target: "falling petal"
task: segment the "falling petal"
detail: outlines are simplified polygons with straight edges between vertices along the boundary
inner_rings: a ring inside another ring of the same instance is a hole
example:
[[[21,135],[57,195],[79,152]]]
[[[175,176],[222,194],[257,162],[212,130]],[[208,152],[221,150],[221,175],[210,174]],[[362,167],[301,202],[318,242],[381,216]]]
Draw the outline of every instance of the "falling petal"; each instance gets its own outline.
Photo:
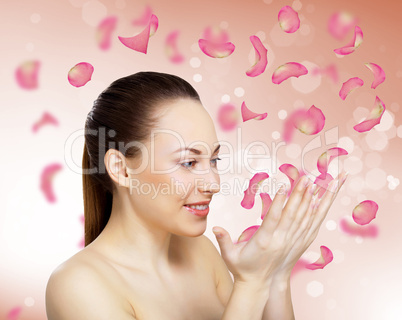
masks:
[[[38,86],[38,76],[40,64],[40,62],[36,60],[31,60],[33,61],[27,61],[21,64],[16,70],[15,74],[16,80],[19,86],[23,89],[29,90],[36,89]]]
[[[357,24],[357,20],[354,16],[349,13],[345,12],[337,12],[330,17],[328,25],[328,29],[331,35],[335,38],[339,40],[342,40],[353,27]]]
[[[357,205],[354,209],[352,215],[353,219],[357,224],[361,225],[365,225],[371,222],[376,216],[376,214],[378,210],[378,205],[376,202],[369,200],[365,200]]]
[[[299,29],[300,25],[300,20],[297,12],[293,10],[290,6],[285,6],[279,11],[278,15],[278,19],[281,29],[287,33],[293,33]]]
[[[158,18],[154,15],[152,14],[149,20],[148,24],[142,32],[132,37],[118,37],[121,42],[127,47],[133,50],[146,54],[148,46],[149,38],[155,33],[158,28]]]
[[[111,44],[112,34],[116,27],[117,21],[117,17],[115,16],[109,16],[102,20],[98,26],[96,34],[96,37],[98,45],[101,50],[107,50],[110,48]]]
[[[378,65],[373,63],[366,63],[365,66],[373,72],[374,76],[374,80],[372,83],[371,88],[374,89],[380,84],[384,82],[386,77],[384,70]]]
[[[327,76],[334,82],[332,83],[338,83],[339,79],[338,71],[336,65],[334,64],[330,64],[332,65],[327,66],[324,71]]]
[[[49,113],[45,111],[43,114],[41,119],[35,123],[34,124],[32,127],[32,131],[35,133],[42,127],[45,125],[53,125],[58,126],[59,124],[58,120]]]
[[[339,93],[339,97],[340,96],[342,100],[345,100],[348,95],[354,90],[359,87],[363,86],[364,83],[363,80],[357,77],[353,77],[355,78],[350,78],[350,79],[343,83],[342,87]]]
[[[243,121],[244,122],[250,120],[250,119],[261,120],[265,119],[267,117],[267,113],[258,114],[253,112],[248,109],[244,101],[243,102],[241,106],[241,113]]]
[[[288,62],[283,65],[279,66],[274,72],[272,76],[272,82],[275,84],[279,84],[290,77],[298,77],[307,74],[308,72],[307,68],[305,67],[301,64],[294,62]]]
[[[82,62],[77,64],[72,68],[70,70],[68,73],[68,80],[70,84],[76,87],[80,87],[85,85],[89,80],[90,82],[94,69],[94,67],[90,64],[86,62]]]
[[[267,213],[269,209],[272,202],[272,200],[269,194],[267,193],[260,193],[260,195],[262,202],[262,208],[261,219],[263,220]]]
[[[147,5],[141,17],[132,21],[132,24],[138,26],[145,26],[148,24],[149,20],[152,15],[152,10],[150,6],[148,5]]]
[[[291,164],[284,163],[286,164],[282,164],[279,168],[280,171],[285,174],[288,178],[290,183],[290,187],[288,191],[288,196],[290,195],[293,189],[295,184],[301,177],[301,176],[305,175],[304,171],[299,171],[296,167]]]
[[[328,167],[331,161],[335,158],[342,155],[347,155],[348,153],[345,149],[336,147],[329,149],[320,155],[317,162],[317,167],[320,173],[326,173],[328,169]]]
[[[166,53],[172,63],[179,64],[183,62],[184,61],[184,57],[179,51],[177,45],[177,38],[180,32],[179,30],[174,30],[176,31],[173,31],[167,35],[165,43]]]
[[[356,131],[361,132],[365,132],[371,130],[375,125],[379,124],[383,114],[385,110],[386,109],[384,104],[377,96],[376,99],[375,104],[368,117],[362,122],[358,124],[353,127]]]
[[[233,130],[236,126],[238,121],[238,116],[237,111],[235,106],[231,104],[224,104],[219,108],[218,113],[217,120],[219,124],[221,129],[224,131],[229,131]]]
[[[55,163],[56,164],[51,164],[45,167],[42,172],[41,175],[41,182],[40,187],[46,198],[48,202],[55,202],[56,198],[53,190],[52,181],[54,174],[61,170],[62,169],[62,165]]]
[[[22,307],[19,306],[14,308],[9,311],[7,316],[7,320],[18,320],[20,314],[22,310]]]
[[[224,58],[232,54],[235,48],[235,46],[230,42],[218,44],[204,39],[199,39],[199,46],[203,53],[213,58]]]
[[[362,31],[360,27],[356,26],[355,28],[355,32],[353,40],[350,43],[343,47],[338,49],[335,49],[334,52],[339,55],[347,55],[353,52],[360,46],[363,41],[363,35]]]
[[[255,51],[256,60],[253,66],[246,71],[246,75],[253,77],[257,76],[264,72],[268,62],[267,57],[267,50],[263,45],[260,39],[256,36],[250,36],[250,39],[254,47]]]
[[[249,187],[244,191],[244,195],[243,199],[241,203],[241,206],[246,209],[251,209],[254,205],[254,201],[255,195],[259,188],[261,182],[268,178],[269,176],[267,173],[263,172],[258,172],[250,179],[249,183]]]
[[[218,43],[224,43],[229,42],[229,33],[224,29],[215,26],[214,28],[208,27],[204,29],[203,33],[201,38],[211,42]]]
[[[379,232],[379,231],[377,226],[372,224],[368,225],[358,225],[350,218],[345,218],[345,217],[340,220],[339,226],[340,228],[343,232],[352,236],[359,236],[364,238],[367,237],[376,238]]]
[[[314,184],[318,185],[317,186],[317,188],[314,194],[318,194],[318,198],[321,198],[326,191],[328,187],[328,185],[334,178],[328,173],[322,173],[315,179]]]
[[[321,253],[321,257],[314,263],[306,265],[306,268],[312,270],[318,269],[322,269],[333,260],[333,255],[330,249],[325,246],[320,246]]]
[[[300,258],[296,263],[291,272],[291,278],[295,276],[295,274],[299,273],[299,272],[304,270],[306,269],[306,265],[310,264],[309,263],[308,261],[302,258]]]
[[[255,225],[250,227],[246,229],[245,229],[239,237],[236,243],[245,242],[247,242],[254,234],[259,228],[261,226],[257,225]]]

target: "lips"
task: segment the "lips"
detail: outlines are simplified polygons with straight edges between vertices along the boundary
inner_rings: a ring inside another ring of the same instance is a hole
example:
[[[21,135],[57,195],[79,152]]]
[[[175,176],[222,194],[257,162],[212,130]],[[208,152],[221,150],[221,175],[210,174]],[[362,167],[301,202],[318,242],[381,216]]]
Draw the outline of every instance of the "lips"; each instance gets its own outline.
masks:
[[[200,216],[206,216],[209,212],[209,205],[210,201],[205,201],[201,202],[186,204],[183,206],[187,209],[186,210],[195,215]]]

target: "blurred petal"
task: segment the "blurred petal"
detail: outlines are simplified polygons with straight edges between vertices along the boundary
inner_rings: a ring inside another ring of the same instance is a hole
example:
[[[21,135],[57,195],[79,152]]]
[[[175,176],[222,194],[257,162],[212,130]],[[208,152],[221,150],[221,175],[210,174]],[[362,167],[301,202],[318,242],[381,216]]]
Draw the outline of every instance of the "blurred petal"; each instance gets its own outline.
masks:
[[[218,113],[218,118],[217,120],[220,127],[223,131],[228,131],[232,130],[236,127],[238,120],[238,116],[237,111],[235,106],[231,104],[224,104],[219,108]]]
[[[334,179],[329,173],[322,173],[315,179],[314,184],[318,185],[317,186],[317,188],[314,194],[318,194],[318,198],[321,198],[326,191],[329,183]]]
[[[101,50],[107,50],[110,48],[111,44],[111,40],[112,34],[116,27],[117,21],[117,17],[115,16],[109,16],[102,20],[98,26],[97,29],[96,33],[96,37],[98,45]]]
[[[172,63],[179,64],[183,62],[184,61],[184,57],[179,51],[177,47],[177,38],[180,32],[179,30],[176,30],[171,32],[167,35],[165,43],[166,51],[167,55]]]
[[[216,43],[203,39],[199,39],[198,44],[199,42],[199,46],[203,53],[213,58],[223,58],[228,56],[232,54],[235,48],[235,47],[231,42],[221,43]]]
[[[306,268],[312,270],[318,269],[322,269],[333,260],[333,255],[330,249],[325,246],[320,246],[321,253],[321,257],[314,263],[306,265]]]
[[[270,206],[272,202],[272,200],[269,194],[267,193],[260,193],[260,195],[262,202],[262,208],[261,219],[263,220],[268,211]]]
[[[294,275],[306,269],[306,265],[310,264],[308,262],[308,261],[302,258],[300,258],[296,263],[291,272],[291,278],[295,276]]]
[[[289,62],[285,64],[278,67],[274,72],[272,76],[272,82],[275,84],[279,84],[290,77],[298,77],[304,75],[308,73],[308,70],[301,64],[294,62]]]
[[[147,26],[146,27],[142,32],[132,37],[118,37],[121,42],[127,47],[133,50],[144,53],[146,54],[148,45],[149,39],[156,31],[158,27],[158,18],[154,15],[152,14]]]
[[[320,155],[317,162],[317,167],[320,173],[326,173],[328,169],[328,167],[331,161],[335,158],[342,155],[347,155],[348,153],[345,149],[336,147],[329,149]]]
[[[248,109],[244,101],[243,102],[241,106],[241,113],[243,121],[244,122],[250,120],[250,119],[261,120],[265,119],[267,117],[267,113],[258,114],[253,112]]]
[[[22,310],[22,307],[18,306],[19,307],[16,307],[10,310],[7,315],[7,320],[18,320],[20,314]]]
[[[215,26],[214,28],[209,27],[205,28],[202,35],[202,39],[204,39],[211,42],[218,43],[224,43],[229,42],[229,33],[224,29]]]
[[[385,74],[384,70],[378,65],[373,63],[366,63],[365,66],[373,72],[374,76],[374,80],[372,83],[371,88],[374,89],[380,84],[384,82],[386,77]]]
[[[384,104],[377,96],[376,99],[375,104],[368,117],[362,122],[358,124],[353,127],[356,131],[361,132],[365,132],[371,130],[375,125],[379,124],[383,114],[385,110],[386,109]]]
[[[343,83],[342,87],[339,93],[339,97],[340,96],[342,100],[345,100],[348,95],[355,89],[360,87],[364,84],[363,80],[357,77],[353,77],[355,78],[350,78],[350,79]]]
[[[59,123],[55,117],[54,117],[49,113],[45,111],[43,114],[41,119],[35,123],[34,124],[32,127],[32,130],[35,134],[42,126],[47,125],[53,125],[58,126],[59,124]]]
[[[331,64],[325,68],[325,73],[333,82],[334,83],[338,83],[339,79],[338,71],[336,66],[335,64]]]
[[[264,72],[268,62],[267,57],[267,50],[263,45],[260,39],[256,36],[250,36],[250,39],[255,50],[256,60],[255,64],[249,69],[245,72],[248,76],[253,77],[257,76]]]
[[[365,225],[371,222],[376,216],[376,214],[378,210],[378,205],[376,202],[369,200],[365,200],[357,205],[354,209],[352,215],[353,219],[357,224],[361,225]]]
[[[36,89],[38,86],[38,76],[40,64],[41,63],[37,60],[33,60],[31,61],[27,61],[21,64],[16,70],[15,74],[16,80],[20,88],[28,90]]]
[[[354,223],[352,219],[348,219],[344,217],[340,221],[339,226],[341,231],[352,236],[369,237],[375,238],[378,234],[378,227],[372,224],[368,225],[358,225]]]
[[[339,55],[347,55],[353,52],[360,46],[363,41],[363,35],[362,31],[360,27],[356,26],[355,28],[355,32],[353,40],[343,47],[338,49],[335,49],[334,52]]]
[[[331,35],[335,38],[339,40],[342,40],[347,34],[357,23],[357,19],[351,14],[347,12],[339,12],[335,13],[330,17],[328,25],[328,29]]]
[[[41,175],[41,180],[40,187],[48,202],[52,202],[51,203],[56,201],[52,184],[52,180],[55,173],[56,173],[62,169],[62,165],[57,163],[53,164],[51,164],[45,167],[42,172]]]
[[[279,24],[282,30],[288,33],[293,33],[299,29],[300,25],[300,20],[297,12],[293,10],[290,6],[285,6],[279,11],[278,16],[278,18]]]
[[[94,68],[90,63],[84,62],[82,62],[77,64],[72,68],[71,68],[68,74],[68,80],[70,84],[76,87],[80,87],[85,85],[89,80],[90,82],[94,69]]]
[[[145,26],[148,24],[149,20],[152,15],[152,10],[150,6],[148,5],[147,5],[141,17],[132,21],[132,24],[138,26]]]
[[[250,227],[246,229],[245,229],[239,237],[236,243],[245,242],[247,242],[254,234],[259,228],[261,226],[257,225],[255,225]]]
[[[269,176],[267,173],[263,172],[258,172],[250,179],[249,183],[249,187],[244,191],[244,195],[243,199],[241,203],[241,206],[246,209],[251,209],[254,205],[254,201],[255,195],[259,188],[261,182],[268,178]]]

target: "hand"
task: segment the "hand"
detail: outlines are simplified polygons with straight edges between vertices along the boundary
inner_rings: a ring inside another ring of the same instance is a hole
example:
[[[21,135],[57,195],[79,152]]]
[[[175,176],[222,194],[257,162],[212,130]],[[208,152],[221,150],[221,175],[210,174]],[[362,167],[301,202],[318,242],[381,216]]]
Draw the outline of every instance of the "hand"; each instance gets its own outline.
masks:
[[[340,178],[339,186],[334,191],[330,191],[331,185],[321,199],[320,204],[312,202],[313,195],[312,184],[308,183],[308,177],[304,176],[298,181],[284,208],[287,192],[283,187],[275,196],[268,212],[259,228],[249,241],[233,244],[227,231],[220,227],[216,228],[221,237],[216,234],[222,257],[233,276],[235,281],[260,283],[269,285],[275,274],[283,272],[290,272],[299,258],[317,236],[320,226],[345,179],[344,174],[337,177],[334,182]]]

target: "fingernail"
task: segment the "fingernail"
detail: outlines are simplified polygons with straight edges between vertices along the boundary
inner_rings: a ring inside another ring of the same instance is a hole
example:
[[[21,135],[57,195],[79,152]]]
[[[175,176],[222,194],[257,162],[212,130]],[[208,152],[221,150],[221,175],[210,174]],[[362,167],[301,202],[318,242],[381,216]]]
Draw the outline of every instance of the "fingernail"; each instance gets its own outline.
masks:
[[[221,238],[222,236],[222,235],[217,229],[213,228],[212,230],[214,234],[215,234],[217,238]]]
[[[345,181],[348,176],[349,172],[347,170],[343,178],[342,179],[342,183]]]
[[[317,186],[318,185],[314,184],[310,187],[309,192],[310,194],[314,194],[315,190],[316,190]]]
[[[331,183],[331,185],[329,189],[330,192],[335,192],[335,191],[337,188],[339,184],[339,180],[337,178],[335,181],[334,179]]]

